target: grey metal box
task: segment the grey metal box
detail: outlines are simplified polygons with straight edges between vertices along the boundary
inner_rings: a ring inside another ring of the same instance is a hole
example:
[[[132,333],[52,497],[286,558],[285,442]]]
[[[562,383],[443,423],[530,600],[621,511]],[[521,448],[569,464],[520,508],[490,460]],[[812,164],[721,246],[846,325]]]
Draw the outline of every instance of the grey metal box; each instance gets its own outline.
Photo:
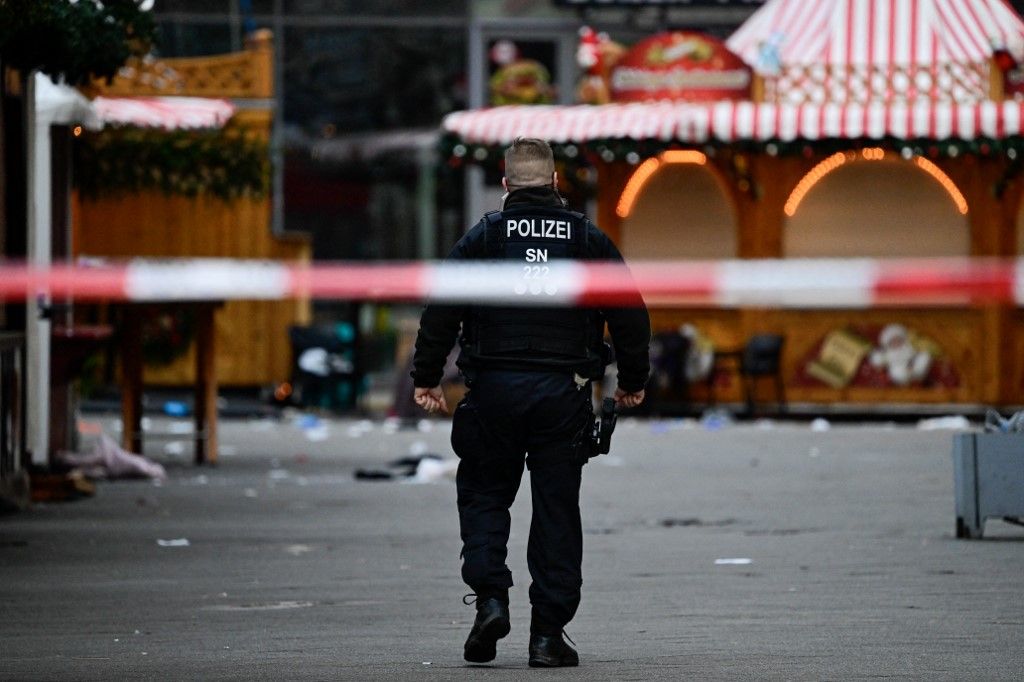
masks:
[[[986,518],[1024,517],[1024,433],[964,433],[954,435],[953,453],[956,506],[956,537],[961,538],[982,538]]]

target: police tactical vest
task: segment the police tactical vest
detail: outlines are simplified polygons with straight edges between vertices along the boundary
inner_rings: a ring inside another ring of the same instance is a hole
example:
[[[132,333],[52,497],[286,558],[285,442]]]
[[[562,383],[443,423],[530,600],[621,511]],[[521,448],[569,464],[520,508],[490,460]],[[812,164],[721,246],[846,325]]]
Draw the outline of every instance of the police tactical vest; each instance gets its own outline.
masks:
[[[595,357],[594,349],[600,338],[594,313],[588,309],[557,307],[476,306],[471,310],[469,326],[465,330],[464,346],[475,363],[486,366],[535,365],[582,367]],[[484,257],[490,260],[504,260],[522,263],[525,277],[542,277],[548,265],[560,260],[585,259],[588,253],[588,221],[582,214],[565,210],[530,206],[489,213],[485,216]]]

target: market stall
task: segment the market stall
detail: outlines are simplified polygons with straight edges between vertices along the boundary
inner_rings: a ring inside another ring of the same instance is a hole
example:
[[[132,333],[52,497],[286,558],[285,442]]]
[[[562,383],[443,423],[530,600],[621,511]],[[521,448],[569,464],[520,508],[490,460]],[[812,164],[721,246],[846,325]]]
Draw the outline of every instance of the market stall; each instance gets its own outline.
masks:
[[[453,158],[488,163],[516,134],[550,138],[564,163],[584,158],[597,169],[597,220],[632,259],[848,257],[1015,256],[1019,253],[1020,173],[1024,148],[1017,59],[1024,50],[1024,22],[999,0],[894,0],[887,2],[773,0],[756,13],[725,44],[754,71],[743,99],[692,97],[687,86],[665,94],[665,84],[741,83],[730,60],[714,45],[702,48],[693,36],[662,37],[677,59],[671,64],[648,51],[647,76],[609,74],[613,103],[596,106],[516,106],[455,113],[445,120]],[[720,398],[738,400],[740,382],[732,371],[714,366],[715,351],[736,350],[757,332],[784,335],[782,374],[791,403],[1020,403],[1024,394],[1024,319],[1018,311],[994,306],[882,308],[856,312],[827,309],[808,310],[728,309],[664,309],[654,312],[656,328],[674,329],[684,324],[694,347],[690,376],[698,400],[708,372]],[[650,97],[614,102],[615,84],[626,82],[649,86]]]
[[[275,234],[271,226],[270,135],[273,118],[273,49],[269,30],[251,34],[245,51],[223,55],[129,62],[111,82],[96,81],[87,89],[109,128],[99,135],[82,134],[78,141],[78,168],[72,242],[75,257],[220,257],[309,261],[311,244],[304,234]],[[232,301],[216,312],[216,380],[230,386],[260,386],[285,382],[292,374],[288,327],[309,323],[309,301],[290,302]],[[146,382],[168,385],[190,385],[196,360],[198,318],[182,308],[152,320],[143,331]]]

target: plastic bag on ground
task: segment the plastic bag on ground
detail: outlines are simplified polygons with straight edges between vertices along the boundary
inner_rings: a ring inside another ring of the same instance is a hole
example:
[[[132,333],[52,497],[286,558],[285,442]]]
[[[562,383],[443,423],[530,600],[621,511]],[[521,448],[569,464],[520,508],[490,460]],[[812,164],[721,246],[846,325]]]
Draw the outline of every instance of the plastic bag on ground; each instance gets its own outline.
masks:
[[[61,460],[68,465],[80,469],[87,477],[112,479],[127,478],[145,478],[162,479],[166,478],[166,472],[163,466],[144,457],[124,450],[104,432],[90,453],[84,454],[64,453]]]

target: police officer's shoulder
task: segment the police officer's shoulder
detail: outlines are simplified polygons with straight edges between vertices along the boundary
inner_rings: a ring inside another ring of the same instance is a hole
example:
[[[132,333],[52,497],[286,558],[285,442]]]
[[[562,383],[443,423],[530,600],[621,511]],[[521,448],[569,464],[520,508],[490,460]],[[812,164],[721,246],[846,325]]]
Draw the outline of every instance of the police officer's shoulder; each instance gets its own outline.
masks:
[[[479,257],[483,250],[486,229],[488,222],[486,216],[466,232],[458,241],[453,248],[448,257],[450,259],[455,259],[474,258]]]
[[[621,259],[621,255],[614,243],[595,223],[587,219],[588,243],[588,249],[592,256],[596,258],[602,258]]]

